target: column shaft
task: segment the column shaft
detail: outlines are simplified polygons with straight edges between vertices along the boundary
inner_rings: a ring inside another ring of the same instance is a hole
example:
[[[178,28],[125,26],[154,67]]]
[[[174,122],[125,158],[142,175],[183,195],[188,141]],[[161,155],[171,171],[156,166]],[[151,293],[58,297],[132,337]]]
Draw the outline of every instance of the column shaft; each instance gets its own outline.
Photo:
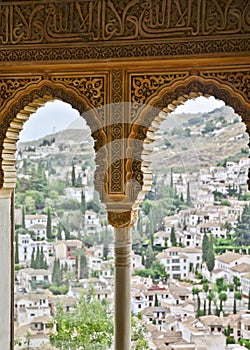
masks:
[[[12,303],[11,298],[12,294],[11,290],[12,278],[11,270],[12,260],[12,224],[11,220],[12,216],[11,209],[11,193],[7,193],[0,189],[0,221],[1,225],[0,238],[1,242],[0,247],[0,264],[1,268],[0,293],[0,313],[1,317],[0,328],[0,349],[4,349],[9,350],[12,348],[12,326],[11,307]]]
[[[126,227],[124,228],[115,228],[115,350],[131,350],[131,243],[132,245],[131,236],[131,227]]]

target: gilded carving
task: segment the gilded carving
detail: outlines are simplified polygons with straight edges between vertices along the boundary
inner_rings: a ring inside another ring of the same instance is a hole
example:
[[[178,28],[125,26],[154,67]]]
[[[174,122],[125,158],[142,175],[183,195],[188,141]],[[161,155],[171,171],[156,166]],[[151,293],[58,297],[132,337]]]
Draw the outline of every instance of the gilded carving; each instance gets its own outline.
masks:
[[[63,0],[59,2],[55,0],[28,1],[2,2],[0,6],[0,51],[0,61],[35,61],[72,60],[132,57],[178,56],[209,53],[246,52],[250,47],[250,41],[246,36],[250,31],[249,19],[250,5],[247,0],[215,0],[148,0],[144,1],[134,0],[113,1],[109,0]],[[214,40],[207,40],[208,36]]]
[[[133,226],[136,223],[138,215],[138,211],[136,210],[127,210],[129,211],[118,212],[108,211],[108,220],[111,225],[116,228],[121,228]]]
[[[41,76],[23,77],[15,77],[7,76],[9,77],[4,77],[0,78],[0,109],[2,109],[7,102],[12,98],[18,90],[28,87],[30,84],[37,83],[41,81]]]
[[[57,83],[62,83],[66,85],[66,86],[70,86],[76,89],[78,93],[87,98],[91,106],[94,108],[102,107],[106,103],[105,92],[104,86],[105,86],[105,76],[78,76],[80,75],[74,76],[70,76],[64,75],[62,76],[52,76],[50,81]],[[103,116],[103,108],[101,108],[102,114]]]
[[[112,70],[112,103],[110,106],[110,114],[109,125],[107,126],[109,137],[109,162],[110,166],[107,170],[109,179],[108,184],[109,188],[108,189],[109,194],[116,193],[124,193],[124,161],[125,155],[124,134],[125,124],[120,121],[125,119],[124,103],[123,88],[123,74],[122,70]]]
[[[181,37],[187,38],[193,36],[230,35],[244,33],[249,33],[249,17],[250,5],[248,1],[241,0],[240,6],[238,0],[189,0],[149,0],[145,1],[133,0],[127,0],[118,2],[107,0],[88,0],[54,1],[39,0],[30,2],[1,3],[0,9],[1,25],[0,43],[3,45],[24,44],[30,45],[47,43],[88,42],[146,39]],[[207,12],[207,16],[202,15]]]
[[[206,78],[212,78],[231,85],[233,89],[237,90],[243,93],[244,97],[247,97],[249,103],[250,101],[250,70],[245,70],[247,71],[225,72],[218,72],[214,71],[210,72],[205,72],[200,75]]]

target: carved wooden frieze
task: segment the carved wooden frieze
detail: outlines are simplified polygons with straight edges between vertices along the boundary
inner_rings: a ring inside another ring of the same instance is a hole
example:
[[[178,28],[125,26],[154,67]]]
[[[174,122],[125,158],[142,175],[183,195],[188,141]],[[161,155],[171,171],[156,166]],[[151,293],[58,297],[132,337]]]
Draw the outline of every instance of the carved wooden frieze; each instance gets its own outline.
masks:
[[[134,0],[113,1],[109,0],[41,0],[27,1],[7,1],[0,4],[0,61],[40,61],[94,59],[130,57],[157,56],[175,56],[195,54],[214,53],[243,52],[249,51],[250,45],[249,33],[250,29],[250,3],[246,0],[148,0],[144,1]]]

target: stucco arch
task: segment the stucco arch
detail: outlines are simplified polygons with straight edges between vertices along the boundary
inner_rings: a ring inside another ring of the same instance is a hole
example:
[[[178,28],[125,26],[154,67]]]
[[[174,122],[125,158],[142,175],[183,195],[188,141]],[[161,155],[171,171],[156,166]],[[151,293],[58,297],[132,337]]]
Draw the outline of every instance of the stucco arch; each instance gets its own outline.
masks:
[[[149,96],[145,103],[137,113],[137,117],[131,127],[130,134],[128,138],[127,161],[126,166],[127,172],[126,177],[126,181],[136,180],[141,185],[138,188],[137,196],[141,201],[148,189],[148,184],[150,177],[149,162],[147,156],[153,149],[152,144],[154,140],[154,134],[159,128],[163,120],[167,118],[167,114],[173,112],[178,105],[184,104],[187,100],[202,96],[208,97],[213,95],[216,99],[223,100],[229,106],[233,108],[236,113],[240,115],[246,126],[246,131],[250,137],[250,117],[249,113],[250,107],[250,102],[247,90],[239,91],[239,87],[230,82],[226,83],[218,79],[206,78],[198,76],[192,76],[168,86],[163,86],[153,95]],[[248,184],[250,190],[250,180]],[[249,171],[249,179],[250,177],[250,169]]]
[[[106,142],[106,136],[102,128],[98,108],[92,105],[85,96],[81,96],[79,90],[67,86],[62,84],[55,83],[48,81],[42,81],[42,82],[29,85],[29,86],[18,91],[14,97],[7,103],[1,113],[2,115],[2,119],[0,123],[1,132],[0,143],[0,148],[2,156],[0,162],[1,166],[0,173],[0,187],[13,189],[16,183],[15,160],[16,142],[18,141],[20,132],[23,128],[25,122],[29,119],[30,115],[47,102],[52,101],[57,99],[70,104],[73,108],[77,110],[86,121],[91,130],[92,136],[95,141],[95,151],[104,146]],[[98,157],[96,160],[99,166],[104,161],[104,157]]]

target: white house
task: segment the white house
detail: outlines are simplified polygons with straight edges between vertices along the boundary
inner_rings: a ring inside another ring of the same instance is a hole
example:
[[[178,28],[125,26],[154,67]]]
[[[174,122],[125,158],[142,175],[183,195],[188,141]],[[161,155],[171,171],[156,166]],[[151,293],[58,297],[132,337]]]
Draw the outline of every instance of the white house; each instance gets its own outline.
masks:
[[[32,224],[29,228],[29,230],[34,232],[34,240],[45,240],[47,238],[46,235],[46,225],[44,224]]]
[[[193,248],[189,247],[185,248],[175,247],[171,247],[158,254],[156,257],[166,268],[166,273],[169,274],[170,278],[180,279],[185,279],[189,278],[189,273],[194,269],[201,267],[202,259],[202,250],[199,248]]]
[[[26,229],[30,229],[31,226],[35,224],[42,224],[46,226],[47,224],[47,215],[41,214],[38,214],[34,215],[25,215],[25,227]]]
[[[18,325],[22,325],[30,323],[37,317],[42,316],[50,316],[51,312],[50,308],[49,303],[48,297],[42,294],[31,294],[27,295],[23,295],[16,297],[14,311],[16,320]]]
[[[51,273],[48,271],[43,269],[39,269],[27,268],[26,269],[22,269],[18,271],[17,276],[17,281],[18,279],[20,285],[29,293],[34,289],[41,287],[41,288],[51,283]]]

